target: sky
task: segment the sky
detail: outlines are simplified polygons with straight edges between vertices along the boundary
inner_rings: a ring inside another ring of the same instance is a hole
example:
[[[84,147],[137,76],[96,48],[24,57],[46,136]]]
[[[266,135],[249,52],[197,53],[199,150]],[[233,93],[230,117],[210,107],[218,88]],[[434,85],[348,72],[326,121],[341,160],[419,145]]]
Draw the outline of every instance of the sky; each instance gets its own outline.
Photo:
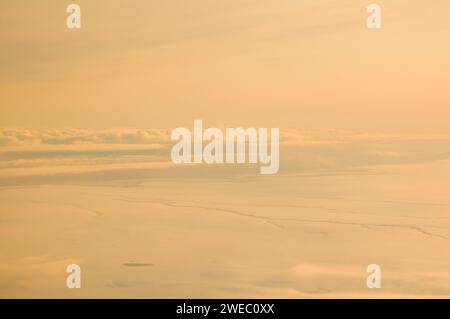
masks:
[[[8,1],[1,3],[0,54],[0,103],[1,111],[0,126],[8,128],[163,128],[187,125],[199,118],[213,126],[229,125],[352,129],[356,130],[448,133],[447,121],[449,100],[448,87],[450,73],[448,36],[450,4],[446,1],[377,1],[382,7],[382,30],[366,29],[366,8],[369,2],[360,0],[331,1],[251,0],[205,1],[77,1],[82,10],[82,28],[71,30],[66,28],[65,1]]]
[[[373,30],[366,27],[368,0],[191,0],[76,0],[81,8],[81,29],[66,28],[66,0],[1,0],[0,13],[0,298],[109,298],[405,298],[450,296],[450,204],[449,197],[450,164],[449,87],[450,79],[450,2],[446,0],[376,0],[382,10],[382,29]],[[171,130],[180,127],[193,128],[194,120],[203,120],[203,127],[280,128],[280,169],[276,175],[259,175],[260,164],[176,165],[171,161]],[[66,288],[66,267],[74,262],[82,268],[82,289]],[[375,263],[382,267],[382,289],[368,289],[366,266]]]

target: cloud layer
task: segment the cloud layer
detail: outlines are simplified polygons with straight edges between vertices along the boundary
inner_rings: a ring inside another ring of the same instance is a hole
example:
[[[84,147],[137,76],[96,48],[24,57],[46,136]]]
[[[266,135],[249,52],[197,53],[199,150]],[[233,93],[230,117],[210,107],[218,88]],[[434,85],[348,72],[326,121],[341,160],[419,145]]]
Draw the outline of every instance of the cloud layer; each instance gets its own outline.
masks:
[[[173,143],[170,139],[170,129],[117,129],[113,130],[0,130],[0,184],[4,186],[11,185],[51,183],[88,183],[121,180],[145,181],[150,178],[164,177],[171,178],[226,178],[253,175],[257,176],[259,165],[188,165],[174,166],[170,158],[170,151]],[[450,158],[450,136],[440,135],[415,135],[371,134],[360,132],[327,130],[282,129],[280,140],[280,176],[292,176],[322,173],[337,174],[373,173],[375,169],[380,168],[384,165],[399,165],[444,160]]]

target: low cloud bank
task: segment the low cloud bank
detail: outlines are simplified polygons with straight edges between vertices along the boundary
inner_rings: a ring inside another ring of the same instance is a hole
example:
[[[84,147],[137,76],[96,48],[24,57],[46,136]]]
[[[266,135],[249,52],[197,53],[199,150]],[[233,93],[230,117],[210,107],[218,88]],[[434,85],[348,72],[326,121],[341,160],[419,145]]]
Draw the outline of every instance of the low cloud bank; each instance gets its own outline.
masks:
[[[241,176],[258,175],[258,165],[210,165],[198,164],[174,166],[170,158],[170,151],[173,143],[170,139],[170,129],[74,130],[0,130],[0,186],[57,183],[93,183],[122,180],[144,181],[153,178],[237,178]],[[410,135],[378,134],[333,130],[280,129],[280,171],[276,176],[293,176],[325,172],[330,173],[373,172],[374,168],[383,165],[401,165],[422,163],[450,159],[450,136],[440,135]]]

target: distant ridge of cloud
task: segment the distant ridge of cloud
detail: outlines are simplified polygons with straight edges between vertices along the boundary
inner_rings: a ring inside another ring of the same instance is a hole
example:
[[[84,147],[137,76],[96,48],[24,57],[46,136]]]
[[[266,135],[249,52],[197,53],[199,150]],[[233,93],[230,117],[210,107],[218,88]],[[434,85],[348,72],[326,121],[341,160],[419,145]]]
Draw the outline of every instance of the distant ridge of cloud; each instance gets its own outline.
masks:
[[[107,130],[101,130],[97,131],[77,129],[59,130],[18,130],[10,129],[0,131],[0,146],[8,146],[38,144],[60,145],[69,144],[84,144],[88,143],[101,144],[152,144],[165,143],[169,142],[169,131],[161,129],[129,129]]]
[[[155,178],[233,178],[257,174],[257,167],[250,165],[181,165],[175,166],[170,159],[170,150],[173,144],[170,138],[171,129],[120,129],[98,130],[67,129],[57,130],[33,130],[5,129],[0,131],[0,185],[23,185],[53,183],[96,183],[104,181],[132,180],[137,182]],[[374,174],[375,170],[383,165],[401,165],[422,163],[450,159],[450,136],[440,135],[384,134],[326,129],[309,130],[303,129],[281,129],[280,145],[280,169],[279,176],[303,176],[310,174],[345,174],[360,173]]]

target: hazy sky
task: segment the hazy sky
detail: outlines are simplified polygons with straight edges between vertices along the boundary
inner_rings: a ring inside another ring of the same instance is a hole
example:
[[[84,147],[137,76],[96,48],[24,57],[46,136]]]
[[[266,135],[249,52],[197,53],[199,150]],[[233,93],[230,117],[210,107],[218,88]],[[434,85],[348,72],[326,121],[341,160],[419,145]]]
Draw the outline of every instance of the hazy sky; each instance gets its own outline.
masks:
[[[0,297],[146,297],[171,298],[378,297],[450,297],[450,186],[450,59],[450,0],[81,0],[0,0]],[[280,173],[273,175],[259,175],[260,164],[218,165],[176,165],[172,162],[170,132],[176,127],[192,127],[194,119],[202,119],[205,127],[280,127]],[[66,29],[66,6],[73,1],[81,6],[82,26],[78,31]],[[66,267],[73,262],[82,265],[82,289],[66,289]],[[374,1],[382,7],[382,30],[366,29],[367,6]],[[383,289],[367,289],[366,266],[373,263],[382,265]]]
[[[66,29],[66,7],[70,2],[53,0],[31,1],[3,0],[0,5],[0,126],[8,128],[101,128],[122,127],[167,128],[187,125],[195,119],[203,119],[207,125],[263,126],[352,129],[377,131],[450,132],[448,124],[450,98],[448,87],[450,81],[449,2],[416,0],[378,1],[382,8],[383,26],[381,30],[366,29],[366,6],[372,2],[360,0],[329,1],[319,0],[238,0],[194,1],[178,0],[156,1],[133,0],[113,1],[77,1],[82,11],[82,27],[79,31]]]

